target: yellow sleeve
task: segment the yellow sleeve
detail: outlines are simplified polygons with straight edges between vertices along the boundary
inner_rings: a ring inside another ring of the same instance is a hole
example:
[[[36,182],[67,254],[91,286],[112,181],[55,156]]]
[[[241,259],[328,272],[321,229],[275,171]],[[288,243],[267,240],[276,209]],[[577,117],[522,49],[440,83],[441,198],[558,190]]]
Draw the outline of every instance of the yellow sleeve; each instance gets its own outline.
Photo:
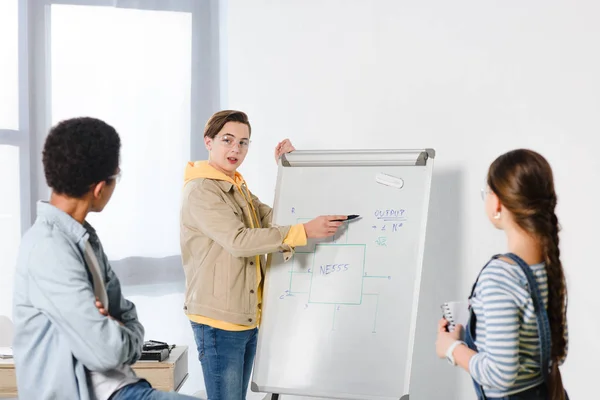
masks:
[[[307,238],[305,230],[303,224],[298,224],[291,227],[288,233],[285,238],[283,243],[288,245],[292,247],[305,246],[307,243]]]

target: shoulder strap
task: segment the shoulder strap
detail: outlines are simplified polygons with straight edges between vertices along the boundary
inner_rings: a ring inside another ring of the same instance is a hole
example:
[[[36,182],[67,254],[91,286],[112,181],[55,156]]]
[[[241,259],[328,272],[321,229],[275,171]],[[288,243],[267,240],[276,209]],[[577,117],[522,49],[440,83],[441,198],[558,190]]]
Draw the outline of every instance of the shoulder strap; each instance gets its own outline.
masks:
[[[494,255],[484,266],[480,271],[472,287],[471,293],[469,297],[469,299],[472,298],[475,292],[475,289],[479,279],[482,273],[485,269],[491,262],[492,261],[498,258],[503,255],[498,254],[496,255]]]
[[[530,294],[532,299],[537,319],[538,330],[540,338],[541,367],[543,376],[545,381],[548,379],[551,353],[551,334],[549,321],[546,309],[545,308],[539,287],[531,269],[527,263],[518,256],[512,253],[507,253],[504,256],[512,260],[521,267],[528,281]]]

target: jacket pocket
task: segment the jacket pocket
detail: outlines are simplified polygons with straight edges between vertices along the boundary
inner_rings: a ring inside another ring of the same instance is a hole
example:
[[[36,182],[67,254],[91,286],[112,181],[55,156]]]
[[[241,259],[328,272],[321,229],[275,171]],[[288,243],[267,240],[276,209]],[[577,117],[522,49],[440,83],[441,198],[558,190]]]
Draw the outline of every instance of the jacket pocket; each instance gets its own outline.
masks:
[[[228,267],[226,263],[216,263],[212,265],[214,269],[213,274],[213,297],[224,300],[227,298],[228,284]]]

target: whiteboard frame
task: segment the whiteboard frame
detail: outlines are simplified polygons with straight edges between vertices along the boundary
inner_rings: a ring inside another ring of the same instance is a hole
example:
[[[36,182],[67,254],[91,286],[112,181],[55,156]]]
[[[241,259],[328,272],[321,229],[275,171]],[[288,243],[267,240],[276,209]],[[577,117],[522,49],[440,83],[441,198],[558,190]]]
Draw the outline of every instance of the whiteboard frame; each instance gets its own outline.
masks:
[[[422,271],[423,265],[427,224],[429,209],[435,150],[427,147],[427,149],[359,150],[314,150],[296,151],[281,156],[278,165],[278,171],[275,191],[273,215],[272,221],[277,221],[279,211],[276,207],[279,202],[280,191],[283,172],[283,168],[305,167],[344,166],[425,166],[427,170],[427,181],[425,185],[426,190],[423,201],[426,205],[423,209],[421,217],[421,233],[418,243],[418,255],[413,297],[414,301],[411,316],[403,394],[398,399],[403,400],[409,399],[413,352],[416,332]],[[309,393],[295,389],[279,388],[258,385],[252,380],[250,389],[254,392],[314,397],[331,398],[331,393],[327,393],[315,391]],[[336,394],[335,398],[351,400],[364,400],[363,396],[352,394]],[[267,272],[264,283],[263,300],[268,297],[268,288],[267,281],[271,275]],[[397,400],[397,397],[370,396],[369,399],[376,400]],[[271,264],[272,258],[269,254],[267,264],[267,271]],[[257,358],[255,358],[254,367],[256,367]]]

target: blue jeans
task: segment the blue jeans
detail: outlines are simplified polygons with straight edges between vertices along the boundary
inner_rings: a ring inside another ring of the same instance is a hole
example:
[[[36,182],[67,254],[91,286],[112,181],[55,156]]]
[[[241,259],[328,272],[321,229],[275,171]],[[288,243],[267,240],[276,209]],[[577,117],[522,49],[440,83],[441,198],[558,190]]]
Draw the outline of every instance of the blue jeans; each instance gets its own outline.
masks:
[[[258,328],[244,331],[227,331],[210,327],[206,325],[191,322],[197,346],[204,377],[208,400],[245,400],[256,351]]]
[[[165,392],[154,389],[151,386],[147,381],[143,380],[136,383],[125,386],[116,392],[111,396],[110,400],[198,400],[197,398],[176,393],[177,392]]]

